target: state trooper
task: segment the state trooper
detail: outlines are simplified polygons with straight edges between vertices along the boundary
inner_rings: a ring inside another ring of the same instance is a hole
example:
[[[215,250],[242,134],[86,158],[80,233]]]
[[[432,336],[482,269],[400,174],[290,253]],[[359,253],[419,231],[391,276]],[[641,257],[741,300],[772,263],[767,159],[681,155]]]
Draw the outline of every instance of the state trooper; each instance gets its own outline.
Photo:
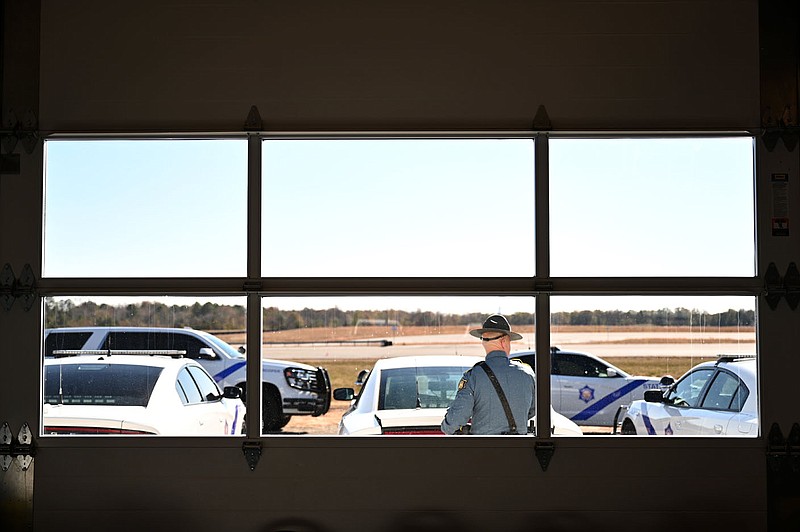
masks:
[[[469,331],[471,335],[481,339],[486,352],[485,360],[477,364],[465,373],[459,383],[456,397],[448,409],[440,428],[446,434],[475,434],[479,435],[524,434],[528,432],[528,422],[535,414],[536,386],[534,373],[531,367],[521,362],[509,359],[511,342],[522,339],[522,335],[511,331],[508,321],[503,315],[495,314],[488,317],[481,328]]]

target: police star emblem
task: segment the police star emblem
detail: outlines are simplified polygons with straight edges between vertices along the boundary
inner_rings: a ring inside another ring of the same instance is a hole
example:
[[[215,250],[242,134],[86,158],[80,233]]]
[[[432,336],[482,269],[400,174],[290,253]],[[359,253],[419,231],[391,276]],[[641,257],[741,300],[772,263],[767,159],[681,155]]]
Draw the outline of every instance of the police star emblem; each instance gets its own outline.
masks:
[[[590,401],[594,400],[594,394],[595,390],[587,385],[579,390],[579,398],[586,403],[590,402]]]

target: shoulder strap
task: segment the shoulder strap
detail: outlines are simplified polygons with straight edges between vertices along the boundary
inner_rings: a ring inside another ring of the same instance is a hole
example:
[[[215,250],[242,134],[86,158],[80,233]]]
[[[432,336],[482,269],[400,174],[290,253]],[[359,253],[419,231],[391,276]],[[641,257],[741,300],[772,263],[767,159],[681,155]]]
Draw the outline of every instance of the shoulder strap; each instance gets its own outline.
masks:
[[[511,433],[517,433],[517,429],[515,421],[508,402],[503,390],[494,373],[486,362],[483,361],[478,364],[486,373],[494,387],[501,402],[506,415]]]

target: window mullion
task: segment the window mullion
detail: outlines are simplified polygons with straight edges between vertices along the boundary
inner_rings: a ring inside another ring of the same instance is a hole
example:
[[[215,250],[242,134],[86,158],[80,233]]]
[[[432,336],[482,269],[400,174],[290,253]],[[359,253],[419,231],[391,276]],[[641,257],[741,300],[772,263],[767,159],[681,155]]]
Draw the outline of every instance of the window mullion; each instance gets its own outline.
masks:
[[[248,291],[247,302],[247,335],[246,339],[247,367],[247,391],[246,406],[248,414],[247,431],[247,438],[257,438],[261,435],[262,371],[261,367],[262,325],[261,299],[259,292],[261,285],[261,220],[262,198],[262,139],[258,133],[248,134],[248,164],[247,233],[248,237],[247,248],[247,282],[245,287]]]
[[[550,273],[549,238],[549,151],[548,136],[545,132],[535,136],[535,168],[534,182],[535,214],[536,284],[540,286],[549,282]],[[535,307],[535,325],[536,369],[537,379],[536,402],[537,438],[549,438],[551,422],[550,409],[541,405],[551,405],[550,366],[550,297],[548,293],[540,293],[536,296]]]

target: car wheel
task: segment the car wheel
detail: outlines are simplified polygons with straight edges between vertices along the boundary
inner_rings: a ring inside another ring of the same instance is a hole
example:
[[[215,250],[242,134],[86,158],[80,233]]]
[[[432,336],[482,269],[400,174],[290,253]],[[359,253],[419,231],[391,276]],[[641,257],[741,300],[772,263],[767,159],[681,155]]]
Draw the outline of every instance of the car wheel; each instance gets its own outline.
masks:
[[[636,435],[637,433],[634,425],[629,419],[625,419],[622,425],[621,433],[624,435]]]
[[[263,432],[274,432],[278,431],[288,423],[290,416],[283,416],[280,397],[279,392],[274,388],[270,386],[264,386],[263,391],[262,402]]]

